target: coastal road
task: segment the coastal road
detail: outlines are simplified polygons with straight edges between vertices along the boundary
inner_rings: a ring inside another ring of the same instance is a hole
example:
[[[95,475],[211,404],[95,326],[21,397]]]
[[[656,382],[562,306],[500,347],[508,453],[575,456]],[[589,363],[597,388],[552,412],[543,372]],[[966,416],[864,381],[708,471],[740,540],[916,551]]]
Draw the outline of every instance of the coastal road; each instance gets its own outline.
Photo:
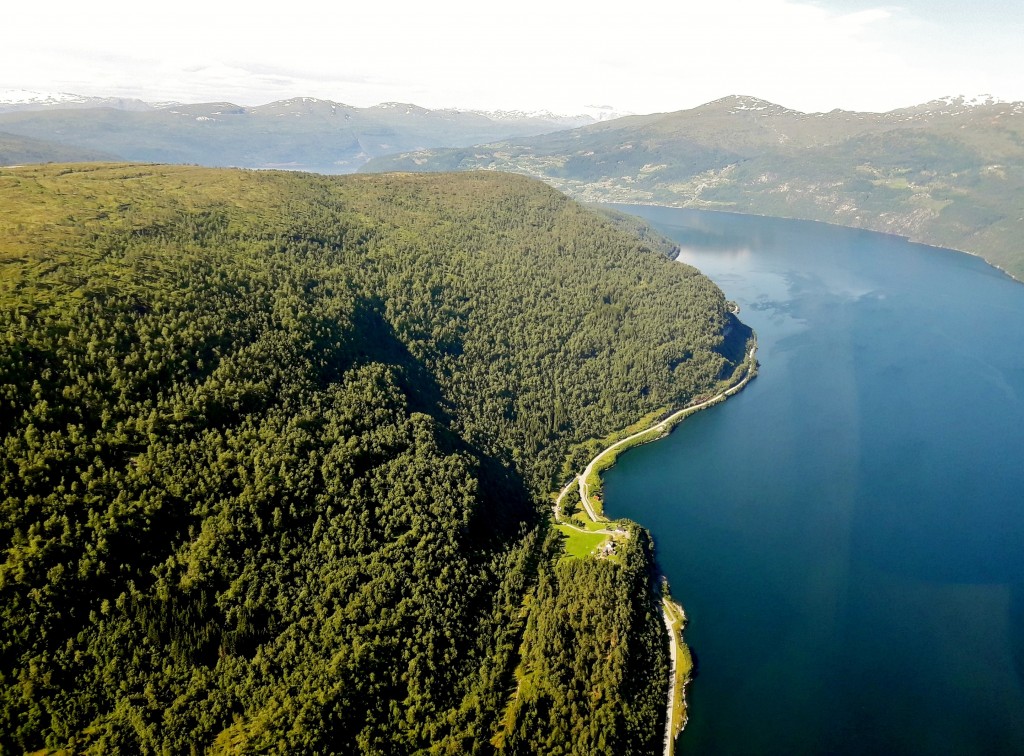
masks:
[[[669,686],[667,706],[665,740],[664,756],[673,756],[674,750],[674,734],[673,721],[676,704],[676,667],[678,655],[678,635],[675,631],[667,602],[663,597],[663,617],[670,642],[670,659]]]
[[[724,400],[744,388],[755,374],[755,357],[757,347],[755,343],[750,349],[746,357],[747,370],[742,380],[732,387],[701,403],[681,409],[655,425],[626,437],[608,446],[593,458],[582,473],[568,483],[562,490],[556,500],[554,507],[555,522],[559,521],[561,502],[576,484],[581,504],[593,522],[607,521],[606,517],[597,515],[590,504],[588,487],[586,481],[601,458],[610,452],[645,434],[655,431],[666,432],[675,424],[690,414],[697,412]],[[678,704],[676,700],[676,684],[679,637],[673,626],[667,600],[663,597],[663,617],[670,644],[670,668],[666,720],[664,756],[674,756],[673,716]]]
[[[744,387],[754,375],[754,371],[749,366],[743,379],[737,384],[709,399],[696,405],[689,406],[677,411],[653,426],[630,435],[608,446],[593,458],[577,479],[581,503],[592,520],[596,522],[607,519],[603,515],[599,517],[591,507],[588,487],[586,481],[592,473],[596,464],[607,454],[641,436],[655,431],[666,432],[675,424],[688,415],[697,412],[720,402],[736,393]],[[752,365],[756,352],[756,344],[750,348],[745,361],[747,365]]]

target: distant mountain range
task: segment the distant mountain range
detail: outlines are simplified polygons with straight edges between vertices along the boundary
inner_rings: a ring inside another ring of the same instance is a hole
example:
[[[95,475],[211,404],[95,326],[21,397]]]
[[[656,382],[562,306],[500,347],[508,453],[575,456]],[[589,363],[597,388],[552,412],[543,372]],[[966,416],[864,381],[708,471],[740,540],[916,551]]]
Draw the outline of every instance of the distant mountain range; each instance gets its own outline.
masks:
[[[148,103],[138,99],[114,97],[94,97],[62,92],[43,92],[20,89],[0,89],[0,113],[20,111],[59,109],[115,108],[122,110],[147,110],[161,105],[154,103]]]
[[[836,110],[826,113],[804,113],[752,97],[731,96],[684,111],[614,118],[611,108],[596,107],[578,116],[503,111],[433,110],[405,103],[385,103],[365,109],[305,96],[249,108],[229,103],[147,103],[140,100],[0,90],[0,164],[117,159],[337,173],[389,170],[420,171],[493,169],[536,176],[585,201],[650,203],[810,219],[898,234],[923,242],[973,252],[1024,280],[1024,138],[1024,103],[1000,101],[990,97],[950,97],[881,114]]]
[[[70,151],[85,154],[103,154],[117,159],[257,168],[277,168],[332,173],[350,173],[373,157],[421,148],[462,146],[512,137],[529,136],[593,123],[617,114],[606,108],[590,108],[588,113],[572,116],[514,111],[488,112],[450,109],[432,110],[405,103],[386,103],[365,109],[305,96],[246,108],[230,103],[147,103],[136,99],[88,97],[71,94],[0,90],[0,133],[32,140],[40,162],[65,160]],[[29,162],[0,154],[0,163]]]
[[[644,203],[722,210],[817,220],[899,234],[918,241],[976,253],[1019,278],[1024,278],[1024,134],[1024,102],[1002,102],[990,97],[952,97],[880,114],[836,110],[826,113],[803,113],[752,97],[730,96],[686,111],[629,117],[535,137],[517,138],[472,148],[424,150],[373,160],[362,170],[401,170],[410,171],[496,169],[534,175],[578,198],[590,201]]]

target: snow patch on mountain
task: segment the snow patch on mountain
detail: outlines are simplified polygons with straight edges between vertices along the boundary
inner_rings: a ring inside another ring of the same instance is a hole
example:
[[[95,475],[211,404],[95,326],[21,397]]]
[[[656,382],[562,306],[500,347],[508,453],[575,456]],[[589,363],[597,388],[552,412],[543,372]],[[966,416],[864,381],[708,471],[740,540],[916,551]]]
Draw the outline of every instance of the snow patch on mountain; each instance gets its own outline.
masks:
[[[943,103],[948,106],[968,108],[973,108],[981,106],[999,104],[1006,104],[1007,101],[989,94],[980,94],[971,96],[963,95],[941,97],[934,103]]]
[[[1012,113],[1016,114],[1020,112],[1021,103],[1008,101],[988,94],[970,96],[960,95],[942,97],[917,106],[891,111],[885,115],[896,120],[911,121],[930,118],[937,116],[966,116],[984,109],[994,114]]]
[[[542,122],[561,128],[574,128],[631,115],[632,113],[616,110],[610,106],[594,105],[587,105],[582,107],[567,108],[565,112],[560,113],[545,109],[533,110],[505,109],[489,110],[477,109],[457,110],[453,111],[481,116],[493,121],[522,123],[531,122]]]
[[[598,122],[611,120],[636,114],[632,112],[619,110],[609,105],[585,105],[579,112],[579,114],[589,116]]]
[[[0,89],[0,112],[64,109],[97,108],[112,108],[121,110],[138,111],[150,110],[152,106],[138,99],[115,97],[95,97],[63,92],[45,92],[23,89]]]
[[[724,112],[731,115],[740,114],[775,115],[793,113],[797,112],[785,107],[756,97],[740,95],[730,95],[694,108],[695,111]]]
[[[586,106],[567,109],[567,112],[557,113],[550,110],[472,110],[466,111],[487,117],[493,120],[515,121],[532,120],[541,120],[556,123],[578,122],[580,125],[614,119],[634,114],[627,111],[619,111],[609,105],[584,105]]]
[[[58,92],[44,92],[22,89],[0,89],[0,104],[52,105],[64,103],[86,103],[90,98],[70,93]]]
[[[370,108],[370,110],[392,110],[400,112],[406,115],[411,115],[415,114],[420,115],[428,113],[428,109],[410,103],[396,102],[384,102]]]

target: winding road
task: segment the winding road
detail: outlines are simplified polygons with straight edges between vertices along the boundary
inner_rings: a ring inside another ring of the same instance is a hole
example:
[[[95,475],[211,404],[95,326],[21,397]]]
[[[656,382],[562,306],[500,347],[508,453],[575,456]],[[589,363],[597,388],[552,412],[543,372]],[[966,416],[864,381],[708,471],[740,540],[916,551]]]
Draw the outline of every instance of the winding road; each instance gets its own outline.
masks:
[[[586,481],[592,473],[595,466],[605,455],[643,435],[657,431],[663,434],[687,416],[719,403],[742,389],[756,373],[752,368],[757,348],[755,343],[749,350],[745,360],[748,367],[743,379],[732,387],[701,403],[680,409],[655,425],[630,435],[608,446],[593,458],[581,474],[577,478],[581,503],[593,521],[597,522],[608,519],[602,515],[598,516],[591,506],[588,488]],[[572,485],[572,480],[559,496],[559,502],[566,491]]]

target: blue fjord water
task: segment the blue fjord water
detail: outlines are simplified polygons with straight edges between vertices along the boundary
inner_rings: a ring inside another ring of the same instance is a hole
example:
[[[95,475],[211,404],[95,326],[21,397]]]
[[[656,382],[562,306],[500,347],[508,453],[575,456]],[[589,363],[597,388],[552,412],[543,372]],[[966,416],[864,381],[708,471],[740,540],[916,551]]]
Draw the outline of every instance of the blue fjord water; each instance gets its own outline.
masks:
[[[699,665],[690,692],[690,722],[679,744],[692,754],[1024,754],[1024,287],[976,258],[873,233],[804,222],[649,207],[629,207],[682,245],[681,259],[706,272],[742,309],[740,317],[759,334],[759,378],[728,402],[686,420],[668,439],[627,452],[606,476],[606,513],[633,518],[652,529],[659,561],[691,621],[686,633]]]

